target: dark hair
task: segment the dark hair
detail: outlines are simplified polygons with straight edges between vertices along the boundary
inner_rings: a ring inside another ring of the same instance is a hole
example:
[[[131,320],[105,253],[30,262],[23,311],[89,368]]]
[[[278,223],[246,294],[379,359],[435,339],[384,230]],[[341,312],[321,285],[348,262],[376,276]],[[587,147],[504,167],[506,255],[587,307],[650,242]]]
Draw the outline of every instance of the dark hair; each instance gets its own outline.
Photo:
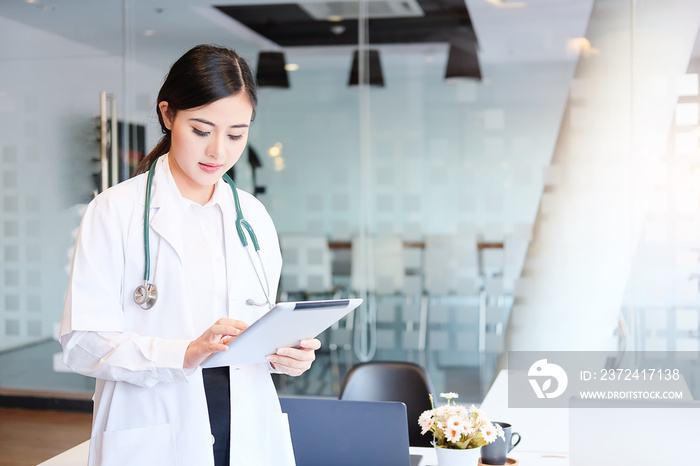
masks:
[[[257,102],[256,82],[248,63],[233,50],[223,47],[211,45],[198,45],[188,51],[173,64],[161,88],[157,98],[157,104],[166,101],[173,118],[177,111],[203,106],[223,98],[245,92],[253,108],[253,119]],[[169,152],[171,144],[171,132],[166,127],[159,107],[157,107],[157,115],[164,135],[155,147],[139,164],[135,171],[134,175],[146,172],[155,161],[162,155]]]

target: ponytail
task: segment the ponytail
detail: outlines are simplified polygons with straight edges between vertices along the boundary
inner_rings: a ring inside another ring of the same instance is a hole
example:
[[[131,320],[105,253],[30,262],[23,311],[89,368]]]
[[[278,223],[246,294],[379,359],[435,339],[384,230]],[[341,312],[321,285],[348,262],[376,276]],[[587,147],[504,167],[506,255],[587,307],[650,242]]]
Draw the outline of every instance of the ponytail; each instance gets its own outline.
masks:
[[[132,176],[147,172],[150,168],[152,164],[156,162],[159,157],[169,152],[171,144],[171,132],[167,131],[150,153],[141,160],[138,165]]]

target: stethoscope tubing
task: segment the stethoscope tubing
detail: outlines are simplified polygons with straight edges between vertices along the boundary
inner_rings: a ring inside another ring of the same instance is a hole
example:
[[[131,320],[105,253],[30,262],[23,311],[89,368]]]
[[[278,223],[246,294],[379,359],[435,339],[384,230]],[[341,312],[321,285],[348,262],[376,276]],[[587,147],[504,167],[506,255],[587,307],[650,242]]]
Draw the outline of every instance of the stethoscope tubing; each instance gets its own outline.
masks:
[[[270,297],[269,283],[263,261],[260,252],[260,246],[256,235],[252,227],[245,219],[243,215],[235,182],[225,173],[222,177],[232,190],[236,215],[236,228],[239,239],[249,258],[265,297],[265,303],[256,303],[249,299],[245,303],[258,306],[267,304],[270,309],[274,306]],[[157,300],[158,294],[156,286],[150,283],[150,211],[152,184],[157,163],[157,159],[151,165],[148,172],[145,192],[144,219],[144,275],[143,284],[138,286],[134,292],[134,301],[144,309],[151,309]],[[261,278],[248,246],[248,242],[245,233],[247,231],[259,261],[263,277]]]
[[[150,236],[149,232],[150,226],[150,215],[151,193],[151,188],[157,161],[154,161],[150,167],[147,179],[145,196],[144,219],[144,253],[145,257],[144,276],[145,285],[149,281],[150,277]]]

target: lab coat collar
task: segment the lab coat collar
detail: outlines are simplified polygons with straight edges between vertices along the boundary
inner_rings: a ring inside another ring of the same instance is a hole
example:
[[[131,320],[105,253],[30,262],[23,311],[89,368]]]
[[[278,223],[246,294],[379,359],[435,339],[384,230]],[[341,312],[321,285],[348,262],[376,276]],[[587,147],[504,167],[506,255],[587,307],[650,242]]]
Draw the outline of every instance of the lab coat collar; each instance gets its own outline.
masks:
[[[168,154],[162,156],[156,161],[157,165],[155,170],[151,192],[150,219],[150,227],[173,248],[177,255],[180,262],[182,262],[183,242],[181,223],[182,219],[177,208],[176,201],[173,190],[178,190],[170,172],[168,162]],[[154,249],[152,245],[152,254]]]
[[[178,205],[182,202],[181,195],[170,172],[168,154],[165,154],[158,159],[153,181],[151,194],[150,225],[154,231],[172,246],[181,262],[184,248],[184,241],[182,235],[182,216]],[[217,183],[210,203],[218,204],[218,208],[225,212],[225,205],[231,201],[227,199],[232,198],[231,191],[226,182],[220,179]],[[230,226],[232,222],[225,221],[228,217],[224,214],[224,231],[231,231]],[[144,180],[144,196],[145,194],[145,178]]]

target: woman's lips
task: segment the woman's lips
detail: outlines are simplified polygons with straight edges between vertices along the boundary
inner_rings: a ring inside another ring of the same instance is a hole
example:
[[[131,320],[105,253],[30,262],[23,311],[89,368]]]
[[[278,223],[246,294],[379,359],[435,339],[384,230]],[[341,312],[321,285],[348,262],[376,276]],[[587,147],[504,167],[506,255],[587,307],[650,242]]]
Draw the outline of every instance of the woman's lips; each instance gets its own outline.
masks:
[[[207,173],[211,174],[215,173],[220,170],[220,168],[224,165],[220,164],[211,164],[199,163],[199,167],[204,171]]]

